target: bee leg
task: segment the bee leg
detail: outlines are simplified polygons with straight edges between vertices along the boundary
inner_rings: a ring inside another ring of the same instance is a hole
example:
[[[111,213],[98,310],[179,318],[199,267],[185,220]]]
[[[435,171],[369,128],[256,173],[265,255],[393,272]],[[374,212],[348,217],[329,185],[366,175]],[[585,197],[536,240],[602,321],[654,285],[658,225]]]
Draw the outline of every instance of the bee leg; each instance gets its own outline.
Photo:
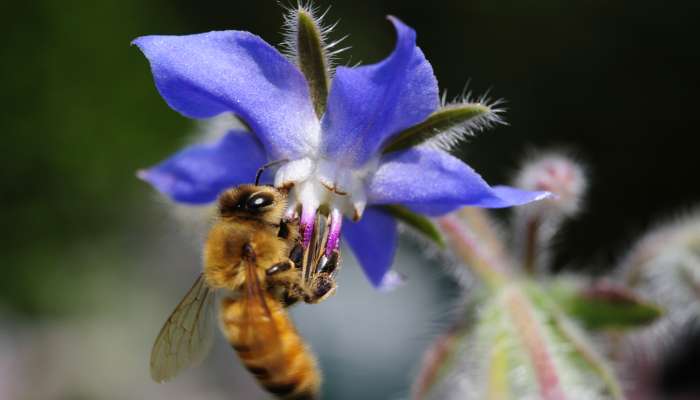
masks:
[[[287,291],[283,296],[282,295],[281,302],[284,307],[289,307],[297,303],[300,299],[300,297],[294,293],[291,292],[291,291]]]
[[[269,276],[275,275],[289,270],[290,269],[294,266],[294,263],[290,260],[286,260],[275,264],[270,267],[266,269],[266,275]]]
[[[315,304],[323,301],[335,293],[336,287],[335,279],[328,274],[319,274],[314,280],[309,291],[305,294],[304,299],[305,302],[311,304]]]
[[[289,257],[291,261],[291,262],[295,264],[296,268],[301,268],[302,264],[303,255],[304,251],[302,246],[301,243],[297,243],[293,248],[290,253]]]
[[[285,307],[291,306],[296,303],[305,298],[305,294],[304,290],[299,284],[293,284],[286,288],[282,301]]]
[[[256,258],[256,256],[255,251],[251,243],[248,242],[243,245],[242,250],[242,258],[243,258],[249,261],[255,262]]]
[[[278,237],[283,239],[287,239],[288,238],[290,233],[288,223],[284,221],[281,221],[278,233]]]
[[[266,274],[268,278],[266,281],[269,291],[286,307],[293,305],[303,298],[304,292],[296,277],[294,270],[295,265],[291,260],[287,260],[277,263],[266,269]]]
[[[326,299],[335,293],[336,287],[335,277],[339,269],[340,263],[340,255],[338,250],[334,250],[329,257],[323,256],[322,257],[318,264],[318,270],[314,275],[308,288],[304,301],[308,303],[318,303]]]

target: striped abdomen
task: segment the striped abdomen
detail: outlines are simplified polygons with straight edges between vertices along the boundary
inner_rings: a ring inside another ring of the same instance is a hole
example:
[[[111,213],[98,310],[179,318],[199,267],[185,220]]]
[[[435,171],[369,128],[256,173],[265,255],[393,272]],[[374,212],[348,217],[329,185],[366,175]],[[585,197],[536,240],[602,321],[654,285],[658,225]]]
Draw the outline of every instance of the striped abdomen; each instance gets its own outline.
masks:
[[[320,385],[320,375],[315,359],[297,332],[285,309],[267,293],[242,299],[224,299],[220,310],[223,331],[225,335],[245,366],[266,390],[282,399],[289,400],[308,400],[317,399]]]

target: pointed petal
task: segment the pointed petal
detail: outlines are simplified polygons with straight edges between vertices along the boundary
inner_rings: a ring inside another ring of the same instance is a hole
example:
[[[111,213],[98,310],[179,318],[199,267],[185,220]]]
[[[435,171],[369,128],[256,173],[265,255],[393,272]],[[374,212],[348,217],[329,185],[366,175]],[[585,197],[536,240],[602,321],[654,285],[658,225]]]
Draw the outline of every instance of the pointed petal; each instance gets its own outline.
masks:
[[[195,204],[209,203],[215,200],[220,193],[230,187],[245,183],[253,182],[257,169],[266,162],[265,152],[259,141],[251,133],[240,131],[232,131],[215,143],[193,145],[179,152],[150,169],[139,171],[138,176],[149,183],[162,193],[177,202]]]
[[[406,283],[406,277],[403,275],[393,270],[388,270],[385,274],[381,282],[377,287],[378,290],[384,292],[390,292],[395,290],[402,286]]]
[[[471,168],[460,160],[441,150],[422,146],[386,155],[382,158],[380,166],[368,184],[368,204],[402,204],[417,212],[433,215],[443,214],[463,206],[475,206],[487,208],[498,208],[518,205],[541,199],[548,196],[549,192],[531,192],[503,186],[491,187]]]
[[[306,81],[299,70],[276,50],[260,38],[247,32],[235,31],[221,31],[185,36],[143,36],[134,41],[150,62],[156,86],[163,97],[172,108],[190,118],[206,118],[228,111],[234,112],[246,122],[264,145],[272,159],[293,158],[303,154],[317,143],[319,126],[309,95]]]
[[[371,282],[376,287],[381,287],[385,276],[392,264],[397,244],[397,228],[395,219],[388,214],[383,212],[376,208],[371,207],[366,209],[360,221],[356,222],[346,219],[343,224],[342,233],[353,251],[358,262]]]
[[[556,198],[556,195],[550,192],[544,191],[530,191],[503,185],[492,186],[492,190],[500,200],[493,199],[486,205],[479,205],[479,207],[488,208],[501,208],[522,205],[549,198]]]
[[[397,44],[391,55],[380,63],[356,68],[338,67],[332,83],[326,113],[323,120],[323,150],[328,158],[340,159],[349,165],[360,166],[375,154],[389,137],[426,119],[439,106],[439,99],[437,83],[431,66],[415,43],[415,31],[395,18],[389,17],[397,32]]]

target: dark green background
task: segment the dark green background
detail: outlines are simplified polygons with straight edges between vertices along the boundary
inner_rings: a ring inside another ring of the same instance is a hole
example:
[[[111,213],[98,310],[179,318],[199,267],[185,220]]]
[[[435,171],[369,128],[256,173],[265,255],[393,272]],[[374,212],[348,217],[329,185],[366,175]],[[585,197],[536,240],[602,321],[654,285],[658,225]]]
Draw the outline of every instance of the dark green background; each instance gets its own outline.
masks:
[[[693,1],[493,1],[338,1],[334,1],[328,19],[341,21],[333,37],[349,34],[351,49],[340,59],[344,62],[374,62],[385,56],[393,47],[394,35],[384,16],[393,13],[418,31],[418,40],[448,96],[459,94],[467,82],[475,95],[490,90],[491,96],[507,100],[506,125],[477,136],[460,150],[463,158],[493,184],[507,182],[523,156],[533,149],[563,148],[578,156],[588,168],[591,186],[584,213],[568,225],[559,239],[559,264],[599,270],[612,263],[640,232],[659,219],[695,207],[700,197],[698,174],[698,47],[700,7]],[[182,146],[194,124],[168,108],[155,90],[147,63],[130,41],[144,34],[181,34],[223,29],[249,30],[276,44],[281,41],[281,13],[276,1],[105,1],[42,1],[3,4],[0,80],[2,153],[0,164],[2,227],[0,307],[10,320],[35,321],[79,315],[102,307],[95,299],[109,289],[105,282],[158,279],[155,273],[144,272],[158,226],[167,225],[168,215],[154,205],[152,190],[133,176],[137,169],[155,163]]]

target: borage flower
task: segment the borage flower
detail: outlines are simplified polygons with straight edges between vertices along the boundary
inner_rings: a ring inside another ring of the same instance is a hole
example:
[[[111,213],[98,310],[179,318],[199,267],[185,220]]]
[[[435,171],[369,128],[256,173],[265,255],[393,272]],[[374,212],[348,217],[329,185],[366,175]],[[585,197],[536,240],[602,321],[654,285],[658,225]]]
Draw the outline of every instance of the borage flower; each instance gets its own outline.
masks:
[[[464,101],[441,105],[434,71],[415,42],[416,32],[394,17],[388,17],[397,32],[397,47],[380,63],[356,67],[331,68],[332,48],[338,42],[326,45],[326,31],[308,8],[299,7],[288,14],[288,58],[251,32],[219,31],[183,36],[144,36],[133,41],[148,58],[159,93],[173,109],[190,118],[208,118],[231,111],[249,126],[250,132],[232,131],[215,143],[192,146],[138,175],[178,203],[202,204],[214,201],[219,193],[234,185],[251,182],[257,168],[271,161],[279,161],[272,181],[276,187],[289,189],[288,218],[300,217],[300,228],[304,246],[309,244],[318,212],[329,218],[326,255],[338,248],[341,230],[371,282],[377,286],[385,285],[397,243],[397,216],[423,228],[429,221],[416,213],[436,216],[466,205],[482,207],[506,207],[530,202],[548,195],[543,192],[530,192],[507,187],[490,187],[476,172],[442,148],[468,133],[498,121],[498,112],[485,103]]]

